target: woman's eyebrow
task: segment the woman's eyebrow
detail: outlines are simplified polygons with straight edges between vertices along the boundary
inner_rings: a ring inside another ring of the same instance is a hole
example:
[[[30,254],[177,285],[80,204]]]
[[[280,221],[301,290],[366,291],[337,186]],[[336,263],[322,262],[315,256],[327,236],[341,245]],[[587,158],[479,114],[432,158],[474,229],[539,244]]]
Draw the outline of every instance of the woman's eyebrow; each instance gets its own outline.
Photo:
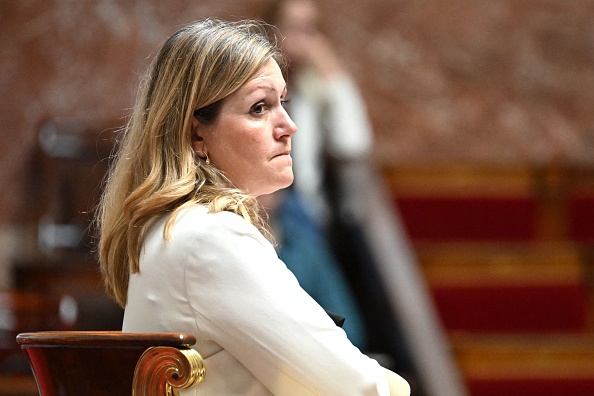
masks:
[[[265,82],[258,82],[260,83],[256,84],[252,87],[246,92],[245,97],[249,97],[249,96],[254,94],[261,90],[269,92],[279,92],[276,87],[273,83]],[[280,91],[280,96],[285,96],[288,91],[286,83]]]

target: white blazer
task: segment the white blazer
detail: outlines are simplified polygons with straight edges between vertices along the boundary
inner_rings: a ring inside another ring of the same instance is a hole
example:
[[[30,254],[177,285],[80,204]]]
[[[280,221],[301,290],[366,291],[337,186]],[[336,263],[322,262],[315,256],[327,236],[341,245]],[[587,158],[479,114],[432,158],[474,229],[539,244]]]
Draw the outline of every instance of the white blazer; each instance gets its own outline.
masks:
[[[362,353],[350,343],[342,329],[336,326],[323,309],[301,288],[293,275],[279,259],[273,247],[256,228],[237,215],[229,212],[212,214],[204,207],[199,206],[180,213],[173,228],[172,239],[165,243],[163,236],[165,217],[155,222],[147,234],[140,258],[140,273],[131,274],[123,326],[124,332],[186,332],[196,335],[197,343],[194,347],[205,359],[206,379],[194,389],[182,391],[182,395],[299,395],[389,395],[388,383],[379,364]]]

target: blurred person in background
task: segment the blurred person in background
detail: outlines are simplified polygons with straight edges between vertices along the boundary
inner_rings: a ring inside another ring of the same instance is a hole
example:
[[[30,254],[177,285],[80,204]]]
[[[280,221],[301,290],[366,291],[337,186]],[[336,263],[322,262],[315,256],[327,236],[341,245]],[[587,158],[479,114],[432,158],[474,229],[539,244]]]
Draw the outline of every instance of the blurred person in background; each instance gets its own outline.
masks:
[[[307,211],[324,226],[330,224],[337,212],[345,208],[347,197],[342,191],[331,192],[340,196],[340,208],[333,207],[333,198],[328,196],[332,188],[347,188],[343,186],[327,186],[323,184],[331,175],[327,172],[339,172],[346,164],[366,161],[372,149],[373,136],[364,101],[353,79],[345,69],[330,42],[320,29],[319,11],[315,2],[308,0],[276,0],[271,3],[268,19],[279,28],[283,36],[282,49],[290,61],[289,83],[292,89],[290,108],[290,113],[299,129],[299,136],[293,143],[295,175],[294,189],[307,204]]]
[[[284,189],[271,194],[258,197],[258,199],[267,212],[272,232],[278,245],[279,257],[294,274],[305,291],[324,308],[345,319],[342,326],[351,342],[363,350],[367,350],[367,336],[365,324],[357,302],[343,271],[335,256],[324,232],[320,226],[311,216],[303,202],[297,196],[292,189]]]
[[[322,29],[320,12],[317,2],[310,0],[271,0],[264,20],[278,27],[283,37],[282,50],[289,59],[288,85],[292,88],[288,110],[299,131],[293,139],[294,183],[288,191],[283,191],[277,200],[288,199],[288,203],[275,203],[276,210],[271,215],[272,223],[280,224],[280,256],[291,255],[285,262],[296,275],[306,290],[320,289],[322,280],[314,274],[306,274],[299,259],[307,260],[311,253],[288,248],[301,242],[295,240],[306,232],[296,232],[295,227],[300,224],[305,229],[318,229],[317,243],[328,247],[325,261],[320,261],[320,267],[337,268],[333,271],[337,284],[347,279],[345,303],[350,309],[332,306],[341,315],[340,308],[346,316],[345,329],[348,333],[349,313],[353,315],[354,337],[365,336],[361,343],[368,352],[382,354],[396,366],[411,370],[407,351],[401,340],[399,327],[389,308],[386,293],[373,262],[373,257],[360,226],[365,221],[361,203],[366,192],[357,190],[356,178],[361,176],[361,170],[368,166],[373,144],[373,133],[363,98],[355,82]],[[293,229],[283,228],[282,224],[292,224]],[[297,213],[295,207],[301,207],[305,213]],[[330,278],[326,277],[324,281],[331,283]]]
[[[270,218],[279,241],[279,254],[288,267],[293,271],[306,291],[323,306],[346,317],[344,328],[352,341],[361,348],[367,348],[367,330],[358,304],[335,251],[332,246],[331,231],[337,215],[342,212],[349,199],[339,189],[336,177],[328,172],[340,171],[342,163],[365,160],[372,147],[372,134],[362,98],[353,80],[343,67],[340,60],[329,42],[319,29],[317,4],[309,1],[272,1],[265,18],[279,28],[283,36],[282,47],[290,62],[289,83],[292,91],[289,110],[298,127],[300,137],[293,139],[295,180],[291,189],[277,193],[272,197],[267,197]]]

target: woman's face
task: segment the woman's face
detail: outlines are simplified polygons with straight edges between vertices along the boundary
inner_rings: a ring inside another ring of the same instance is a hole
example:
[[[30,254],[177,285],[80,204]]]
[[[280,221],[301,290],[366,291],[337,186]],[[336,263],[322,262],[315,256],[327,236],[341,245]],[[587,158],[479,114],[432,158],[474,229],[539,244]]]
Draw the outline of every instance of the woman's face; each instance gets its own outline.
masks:
[[[291,150],[291,138],[298,129],[285,110],[286,84],[277,62],[271,58],[242,86],[223,100],[217,119],[213,124],[204,125],[195,120],[193,125],[194,143],[194,150],[200,155],[205,149],[213,165],[223,172],[236,187],[254,196],[271,193],[279,189],[287,187],[293,182]]]

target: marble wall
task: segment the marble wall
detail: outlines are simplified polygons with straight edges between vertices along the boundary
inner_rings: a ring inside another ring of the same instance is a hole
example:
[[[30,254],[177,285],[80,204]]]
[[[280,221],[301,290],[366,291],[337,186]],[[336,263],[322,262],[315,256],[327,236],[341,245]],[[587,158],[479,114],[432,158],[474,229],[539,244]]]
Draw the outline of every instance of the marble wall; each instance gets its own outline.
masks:
[[[361,2],[341,0],[320,0],[327,29],[364,93],[377,138],[375,160],[386,165],[423,162],[510,163],[541,163],[560,162],[594,166],[594,2],[589,0],[376,0]],[[229,19],[260,16],[266,0],[168,0],[34,0],[22,1],[0,0],[0,185],[0,228],[37,222],[35,182],[39,164],[32,160],[40,129],[48,121],[83,123],[95,130],[121,125],[134,99],[137,79],[158,46],[177,26],[203,16],[217,16]]]
[[[499,163],[545,163],[558,161],[594,164],[594,26],[594,2],[587,0],[419,0],[396,1],[375,0],[356,6],[339,6],[340,1],[325,2],[327,11],[335,10],[329,24],[365,91],[378,139],[378,155],[382,162],[453,161]]]

